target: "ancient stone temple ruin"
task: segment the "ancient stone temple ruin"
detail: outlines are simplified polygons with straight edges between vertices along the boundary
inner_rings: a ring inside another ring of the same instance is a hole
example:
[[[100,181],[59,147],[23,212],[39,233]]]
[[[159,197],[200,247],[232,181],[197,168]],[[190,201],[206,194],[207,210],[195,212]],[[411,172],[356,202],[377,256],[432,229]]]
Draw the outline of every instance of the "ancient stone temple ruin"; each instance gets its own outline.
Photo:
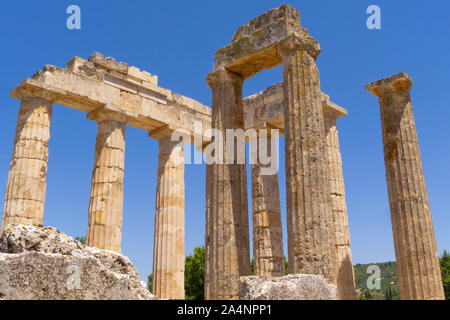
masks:
[[[321,50],[319,43],[300,25],[300,13],[289,5],[283,5],[252,20],[239,28],[228,45],[216,52],[214,69],[205,80],[212,90],[212,108],[159,86],[157,76],[95,52],[88,60],[75,57],[63,68],[48,65],[12,90],[11,96],[21,100],[3,215],[2,232],[7,225],[21,223],[42,225],[44,212],[48,148],[53,103],[87,112],[87,118],[98,123],[89,210],[87,241],[89,246],[120,252],[123,206],[123,187],[126,125],[149,131],[149,137],[159,140],[153,261],[153,293],[162,299],[184,299],[185,220],[184,171],[183,142],[191,143],[202,152],[212,141],[211,128],[223,133],[228,129],[255,130],[257,134],[280,135],[285,137],[287,233],[289,274],[321,275],[329,284],[337,286],[338,299],[356,299],[342,164],[336,119],[347,115],[347,111],[334,103],[321,90],[318,68],[315,62]],[[368,85],[367,89],[381,99],[387,179],[402,297],[406,299],[439,299],[443,297],[436,246],[409,95],[411,80],[405,74]],[[205,299],[239,299],[239,278],[250,274],[250,238],[246,172],[248,163],[214,163],[206,165],[206,232]],[[285,273],[278,174],[263,174],[266,164],[259,161],[251,165],[253,255],[256,275],[279,277]],[[260,71],[283,65],[283,81],[247,98],[242,97],[243,82]],[[226,158],[227,147],[225,143],[220,150]],[[269,153],[278,152],[268,142]]]

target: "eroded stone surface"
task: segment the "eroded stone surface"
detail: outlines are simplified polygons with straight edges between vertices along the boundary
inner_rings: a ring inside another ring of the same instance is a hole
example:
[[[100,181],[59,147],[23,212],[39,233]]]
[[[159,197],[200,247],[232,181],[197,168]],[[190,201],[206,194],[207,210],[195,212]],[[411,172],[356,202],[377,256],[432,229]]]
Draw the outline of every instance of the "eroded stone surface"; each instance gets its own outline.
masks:
[[[8,180],[2,223],[2,227],[1,231],[5,230],[6,225],[24,222],[36,225],[42,225],[43,221],[46,186],[47,165],[48,157],[48,142],[50,138],[50,128],[52,113],[52,103],[46,99],[26,97],[22,100],[20,105],[16,129],[14,145]]]
[[[151,131],[167,125],[172,129],[183,129],[193,134],[194,121],[202,122],[205,132],[210,126],[211,109],[192,99],[181,95],[157,85],[157,77],[121,62],[117,62],[112,58],[106,58],[97,52],[88,60],[75,57],[68,62],[65,68],[49,65],[44,66],[44,68],[25,80],[10,92],[11,96],[20,99],[29,96],[46,99],[58,104],[86,112],[91,112],[105,106],[112,106],[115,111],[125,117],[127,125],[133,126],[144,130]]]
[[[332,215],[330,217],[331,232],[334,238],[333,240],[336,247],[336,273],[338,294],[339,300],[352,300],[356,299],[356,293],[354,271],[352,261],[352,255],[350,247],[350,235],[348,221],[347,209],[345,197],[345,189],[340,148],[337,125],[337,118],[346,115],[346,111],[341,111],[335,107],[327,107],[331,104],[328,100],[323,106],[326,146],[328,169],[328,178],[330,191]]]
[[[260,276],[240,277],[240,287],[239,294],[241,300],[337,300],[336,294],[337,290],[335,286],[329,285],[325,279],[319,275],[313,275],[298,274],[279,277],[264,277]]]
[[[235,152],[234,164],[208,164],[206,171],[207,182],[206,189],[206,254],[205,277],[205,297],[210,300],[223,299],[238,299],[239,285],[239,277],[250,273],[250,255],[246,171],[246,164],[237,164],[237,156]],[[244,129],[244,114],[242,104],[242,91],[243,79],[238,75],[223,69],[212,71],[208,76],[207,81],[213,92],[211,127],[218,130],[224,134],[226,129]],[[226,145],[223,141],[223,159],[226,159]]]
[[[265,69],[269,69],[281,64],[282,60],[277,51],[278,41],[292,34],[296,34],[302,37],[306,37],[308,33],[306,29],[302,29],[300,25],[300,13],[295,9],[288,5],[283,5],[259,16],[239,28],[233,37],[232,42],[223,48],[218,50],[215,55],[215,69],[225,67],[229,70],[238,73],[245,79],[249,78],[258,72]]]
[[[284,109],[285,119],[286,196],[287,210],[289,274],[316,274],[324,276],[329,283],[336,284],[336,253],[331,223],[331,209],[325,136],[319,73],[314,59],[315,49],[308,47],[303,47],[303,42],[292,36],[282,47],[284,79],[283,85],[285,101]]]
[[[29,225],[7,225],[3,235],[0,239],[0,300],[98,300],[151,300],[156,299],[146,288],[145,283],[140,281],[138,273],[130,261],[126,256],[113,252],[85,246],[79,242],[52,227],[37,227]]]

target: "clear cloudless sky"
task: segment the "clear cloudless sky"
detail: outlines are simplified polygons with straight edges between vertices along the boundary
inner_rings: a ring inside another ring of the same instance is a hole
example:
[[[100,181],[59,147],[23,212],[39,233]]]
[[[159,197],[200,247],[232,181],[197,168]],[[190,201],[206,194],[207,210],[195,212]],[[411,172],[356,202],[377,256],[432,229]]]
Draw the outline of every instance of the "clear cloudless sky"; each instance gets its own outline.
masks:
[[[288,2],[300,11],[302,23],[321,44],[323,50],[317,61],[321,76],[322,90],[331,96],[332,101],[348,109],[349,116],[338,120],[354,263],[390,261],[395,259],[385,176],[378,100],[363,89],[365,84],[402,71],[411,75],[415,83],[411,92],[439,253],[450,248],[449,182],[450,144],[450,44],[449,1],[363,0],[295,0]],[[19,101],[9,97],[9,90],[47,64],[63,66],[74,56],[87,57],[97,51],[158,75],[160,85],[211,106],[211,90],[203,80],[212,69],[215,51],[228,44],[237,28],[251,19],[284,3],[277,1],[215,0],[173,1],[135,0],[125,1],[50,0],[46,1],[4,1],[0,10],[0,57],[1,65],[0,88],[0,196],[5,194]],[[56,227],[72,236],[84,236],[87,228],[89,198],[96,132],[96,123],[86,119],[84,113],[55,104],[52,121],[44,224]],[[138,268],[142,279],[152,272],[153,242],[158,144],[143,131],[127,126],[122,250]],[[196,246],[204,244],[205,222],[205,165],[186,165],[186,254]],[[244,96],[256,93],[282,80],[282,66],[259,74],[244,83]],[[82,30],[67,30],[66,25],[66,8],[73,3],[81,7]],[[373,3],[381,7],[382,30],[368,30],[366,8]],[[280,143],[280,182],[284,235],[286,240],[284,160],[284,139]]]

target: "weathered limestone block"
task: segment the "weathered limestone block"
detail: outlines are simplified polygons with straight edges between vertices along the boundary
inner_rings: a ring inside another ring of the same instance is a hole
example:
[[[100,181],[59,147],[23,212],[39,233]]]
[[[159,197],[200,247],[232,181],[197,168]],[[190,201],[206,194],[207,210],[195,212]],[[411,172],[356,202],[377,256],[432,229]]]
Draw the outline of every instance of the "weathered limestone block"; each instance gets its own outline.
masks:
[[[207,164],[206,181],[206,205],[207,209],[206,218],[206,247],[205,292],[206,299],[212,300],[223,299],[238,299],[239,277],[250,274],[250,257],[246,174],[246,164],[237,164],[237,154],[235,153],[235,164]],[[242,91],[243,79],[238,75],[223,69],[219,69],[210,73],[206,79],[213,92],[211,126],[224,134],[226,129],[244,129],[244,118],[242,100]],[[226,159],[226,143],[223,147],[223,159]]]
[[[352,300],[356,299],[356,293],[354,271],[352,261],[352,256],[350,246],[350,237],[346,202],[345,197],[345,188],[343,174],[342,163],[337,126],[337,118],[347,115],[346,110],[333,104],[328,99],[323,101],[323,108],[328,166],[329,172],[328,177],[330,189],[332,216],[331,217],[332,232],[335,238],[334,241],[336,248],[337,259],[336,264],[338,296],[340,300]]]
[[[270,276],[281,276],[285,274],[284,252],[283,247],[282,232],[281,213],[279,191],[278,174],[270,175],[262,175],[261,170],[266,166],[259,163],[251,165],[252,173],[252,199],[253,207],[253,247],[255,275]],[[267,146],[268,155],[277,150],[271,150],[271,142],[269,136]]]
[[[398,265],[399,282],[401,298],[407,300],[445,299],[434,231],[422,164],[410,93],[413,83],[412,79],[404,72],[366,85],[366,89],[379,98],[380,105],[386,175],[396,256]]]
[[[337,300],[337,290],[335,286],[328,284],[325,278],[319,275],[314,275],[297,274],[280,277],[264,277],[260,276],[240,277],[240,289],[239,294],[241,300]]]
[[[87,245],[97,248],[121,252],[121,238],[123,207],[123,186],[125,151],[125,124],[123,119],[119,115],[103,110],[99,110],[88,114],[88,118],[98,122],[97,134],[95,152],[94,169],[92,175],[92,182],[89,209],[89,218],[87,236]]]
[[[277,45],[278,41],[292,34],[304,33],[300,25],[300,13],[295,9],[288,5],[282,5],[281,7],[270,10],[266,13],[257,17],[239,28],[233,37],[231,44],[217,51],[215,55],[215,70],[225,66],[226,69],[239,74],[245,79],[250,77],[264,69],[270,69],[282,63],[281,57],[277,55]]]
[[[283,83],[281,82],[267,88],[263,91],[247,97],[243,101],[244,108],[245,126],[246,129],[254,128],[255,129],[265,128],[280,129],[280,135],[284,135],[284,106]]]
[[[202,134],[210,128],[211,109],[192,99],[181,95],[157,85],[157,77],[137,68],[111,58],[106,58],[97,53],[90,57],[89,61],[76,56],[68,62],[65,68],[49,65],[23,81],[11,91],[10,96],[20,99],[25,95],[30,95],[49,100],[55,103],[88,113],[105,106],[114,107],[117,113],[125,115],[128,125],[148,131],[152,131],[163,126],[169,126],[172,130],[179,129],[186,130],[196,135]],[[194,124],[197,120],[203,124],[203,133],[193,133]]]
[[[185,199],[184,176],[184,163],[183,142],[175,141],[171,141],[171,131],[167,129],[163,135],[160,131],[158,136],[150,135],[159,140],[159,148],[158,175],[156,198],[155,231],[154,237],[153,264],[153,293],[160,298],[167,299],[185,299],[184,279],[185,257],[185,245],[184,241],[185,231]]]
[[[39,98],[24,98],[21,102],[18,117],[13,151],[11,165],[9,173],[1,231],[9,224],[14,223],[30,223],[36,225],[42,225],[43,221],[46,187],[46,183],[48,152],[48,143],[50,136],[50,128],[52,112],[52,102]]]
[[[319,74],[315,60],[320,51],[320,44],[310,37],[291,36],[279,42],[278,50],[283,59],[285,105],[284,109],[285,131],[286,181],[289,270],[289,274],[318,274],[323,276],[332,284],[336,283],[335,263],[336,259],[334,240],[330,223],[331,208],[330,203],[327,161]]]
[[[31,225],[7,225],[4,235],[0,238],[0,300],[152,300],[157,299],[147,289],[145,283],[141,281],[135,268],[126,256],[113,252],[85,246],[79,242],[51,227],[35,227]]]

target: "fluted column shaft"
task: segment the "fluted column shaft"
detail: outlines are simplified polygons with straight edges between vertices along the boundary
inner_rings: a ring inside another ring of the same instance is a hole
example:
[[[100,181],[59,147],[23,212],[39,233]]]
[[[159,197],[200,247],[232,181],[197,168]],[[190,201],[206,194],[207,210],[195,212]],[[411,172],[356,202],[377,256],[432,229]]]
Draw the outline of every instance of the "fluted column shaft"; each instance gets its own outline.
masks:
[[[159,140],[159,161],[158,163],[155,224],[154,243],[153,274],[153,293],[158,297],[164,299],[185,299],[184,281],[185,259],[185,244],[184,240],[185,232],[185,198],[184,175],[184,165],[183,142],[171,141],[170,134]]]
[[[261,170],[265,165],[259,163],[251,165],[252,173],[252,195],[253,221],[252,225],[253,229],[253,241],[254,271],[255,275],[272,276],[282,276],[285,274],[284,253],[283,248],[281,214],[278,177],[278,173],[271,175],[262,175]],[[267,151],[269,155],[277,150],[271,150],[270,137],[267,141]],[[265,142],[260,140],[260,144]]]
[[[386,175],[398,271],[401,298],[405,300],[444,299],[444,293],[432,219],[422,165],[410,92],[413,82],[405,72],[373,83],[365,87],[379,98],[380,104]]]
[[[9,174],[3,214],[2,227],[2,233],[8,224],[14,224],[23,223],[37,225],[43,225],[43,220],[46,190],[46,183],[48,152],[48,143],[50,136],[50,129],[52,113],[52,103],[46,100],[39,98],[26,98],[21,101],[18,115],[12,159]]]
[[[329,176],[328,174],[330,188],[331,204],[332,213],[330,222],[334,229],[336,252],[336,269],[338,296],[339,300],[352,300],[356,299],[356,293],[354,271],[352,260],[352,253],[350,247],[350,237],[346,202],[345,197],[345,188],[343,174],[342,163],[336,119],[338,117],[343,115],[338,115],[332,111],[324,110],[324,118],[326,145],[328,158]]]
[[[320,51],[320,45],[309,37],[305,39],[292,36],[281,41],[279,45],[279,52],[283,59],[285,139],[287,215],[288,234],[289,273],[318,274],[322,275],[332,284],[336,283],[335,261],[336,257],[330,221],[331,211],[327,173],[328,171],[325,145],[324,126],[319,75],[315,60]]]
[[[122,219],[123,211],[123,186],[125,154],[125,123],[113,115],[99,113],[90,117],[98,122],[94,166],[93,170],[89,209],[89,216],[87,236],[87,245],[93,247],[120,252],[121,248]]]
[[[207,204],[206,223],[206,252],[205,291],[206,299],[214,300],[219,299],[238,299],[239,277],[250,274],[250,260],[246,168],[245,164],[237,164],[236,157],[234,164],[207,164],[206,179],[206,200]],[[225,129],[244,129],[244,116],[242,100],[242,91],[243,79],[238,75],[223,69],[219,69],[209,74],[207,80],[208,85],[212,88],[212,117],[211,128],[219,130],[225,138]],[[225,159],[226,143],[223,145],[223,159]]]

